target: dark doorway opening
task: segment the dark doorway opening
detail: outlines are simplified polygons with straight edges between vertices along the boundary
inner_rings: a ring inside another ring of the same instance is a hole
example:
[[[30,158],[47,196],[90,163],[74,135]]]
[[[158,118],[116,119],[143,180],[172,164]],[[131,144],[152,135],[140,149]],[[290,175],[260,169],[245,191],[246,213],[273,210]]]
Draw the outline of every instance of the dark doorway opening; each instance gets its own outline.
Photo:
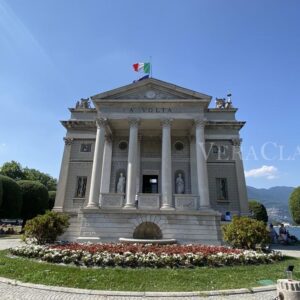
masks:
[[[143,175],[143,188],[142,192],[145,193],[158,193],[158,175]]]

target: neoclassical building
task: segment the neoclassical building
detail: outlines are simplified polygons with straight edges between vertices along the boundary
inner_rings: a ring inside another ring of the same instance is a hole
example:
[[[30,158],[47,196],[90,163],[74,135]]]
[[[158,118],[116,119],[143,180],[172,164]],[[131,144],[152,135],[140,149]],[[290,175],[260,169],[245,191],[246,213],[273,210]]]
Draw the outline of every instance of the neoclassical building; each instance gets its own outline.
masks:
[[[89,99],[81,99],[74,108],[70,108],[71,116],[69,120],[60,122],[66,129],[65,144],[54,210],[70,214],[71,225],[63,238],[70,240],[109,241],[117,241],[122,238],[175,239],[181,243],[199,242],[209,244],[219,244],[221,240],[220,222],[224,214],[239,215],[249,214],[246,187],[240,145],[241,140],[239,132],[246,122],[237,121],[235,117],[237,109],[233,108],[230,100],[216,99],[216,108],[208,108],[213,97],[152,78],[148,78],[119,88],[95,95],[91,99],[95,108],[91,108]]]

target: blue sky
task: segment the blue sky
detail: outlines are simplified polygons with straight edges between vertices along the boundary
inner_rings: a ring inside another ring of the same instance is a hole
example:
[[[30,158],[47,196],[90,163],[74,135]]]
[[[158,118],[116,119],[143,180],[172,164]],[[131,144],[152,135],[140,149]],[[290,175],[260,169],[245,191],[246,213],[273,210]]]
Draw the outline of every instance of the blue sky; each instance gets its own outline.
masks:
[[[22,165],[39,169],[58,177],[63,148],[62,138],[66,132],[58,121],[69,118],[67,107],[73,107],[78,99],[130,83],[137,77],[130,66],[135,62],[147,60],[152,55],[153,67],[153,77],[217,97],[224,97],[229,90],[233,95],[233,104],[239,108],[237,118],[248,122],[242,131],[244,162],[248,184],[257,187],[268,187],[278,185],[298,186],[300,181],[300,101],[299,97],[300,77],[300,2],[296,0],[253,0],[249,1],[235,0],[158,1],[42,0],[0,0],[0,164],[12,160],[19,161]]]

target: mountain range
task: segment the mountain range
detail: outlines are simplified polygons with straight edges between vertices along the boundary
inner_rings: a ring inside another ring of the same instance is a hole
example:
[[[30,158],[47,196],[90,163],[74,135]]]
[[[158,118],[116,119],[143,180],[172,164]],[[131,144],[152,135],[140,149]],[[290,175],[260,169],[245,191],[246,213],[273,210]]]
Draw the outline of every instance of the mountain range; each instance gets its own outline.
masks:
[[[285,222],[291,223],[292,221],[289,211],[288,202],[290,195],[294,189],[294,187],[280,186],[276,186],[268,189],[262,188],[255,188],[247,185],[248,199],[254,199],[263,204],[266,208],[268,212],[269,219],[270,221]]]

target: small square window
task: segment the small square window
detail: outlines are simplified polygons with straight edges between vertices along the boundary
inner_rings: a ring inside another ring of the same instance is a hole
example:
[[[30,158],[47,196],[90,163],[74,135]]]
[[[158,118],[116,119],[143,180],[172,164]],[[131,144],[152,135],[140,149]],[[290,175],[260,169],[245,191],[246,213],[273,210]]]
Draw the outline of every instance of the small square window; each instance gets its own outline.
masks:
[[[83,143],[82,145],[81,143],[80,152],[91,152],[91,143],[85,144],[87,143]]]
[[[217,200],[221,201],[225,201],[228,200],[228,190],[227,179],[225,178],[216,178],[217,196]]]
[[[84,198],[85,197],[87,181],[87,177],[85,176],[79,176],[77,177],[77,181],[75,197],[82,198]]]

